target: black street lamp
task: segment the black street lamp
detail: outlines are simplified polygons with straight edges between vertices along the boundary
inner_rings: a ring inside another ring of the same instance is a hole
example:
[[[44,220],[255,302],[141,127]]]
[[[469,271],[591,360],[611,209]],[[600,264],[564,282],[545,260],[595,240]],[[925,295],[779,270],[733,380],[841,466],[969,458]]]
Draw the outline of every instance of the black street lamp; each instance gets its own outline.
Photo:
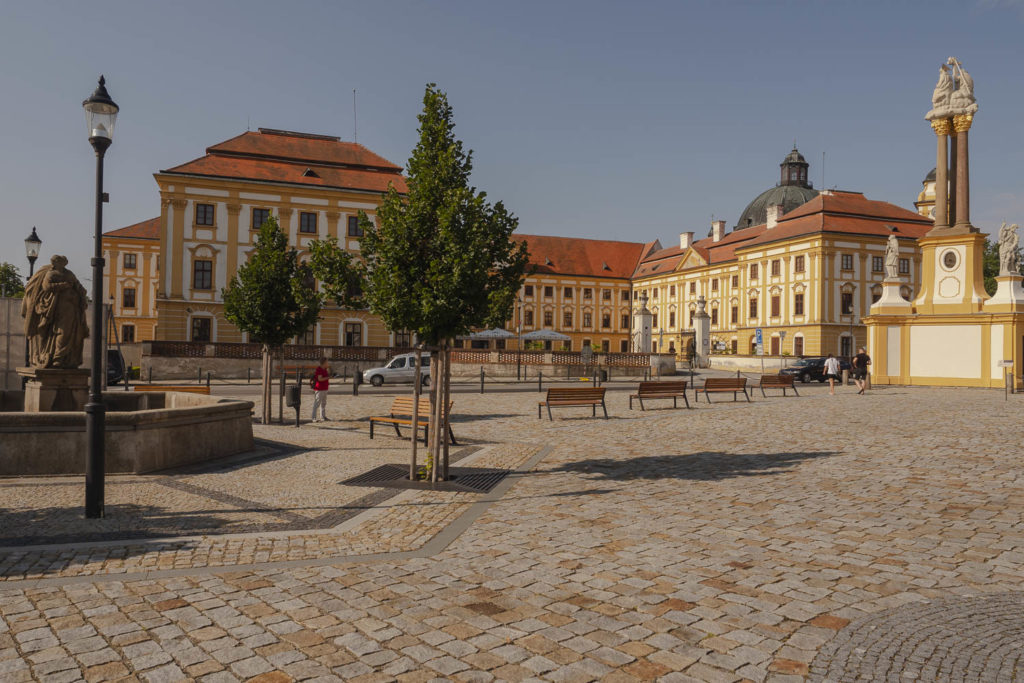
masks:
[[[87,441],[86,493],[85,512],[86,518],[99,518],[104,516],[105,441],[105,408],[102,402],[103,342],[103,304],[102,289],[104,262],[102,255],[102,205],[105,199],[103,188],[103,168],[105,152],[111,144],[113,131],[119,108],[109,95],[105,87],[105,78],[101,75],[98,86],[91,96],[82,103],[86,113],[89,141],[95,151],[97,160],[96,172],[95,227],[94,257],[91,261],[93,276],[92,361],[89,400],[85,406]]]
[[[34,265],[40,252],[41,241],[37,234],[35,226],[33,226],[30,236],[24,240],[26,251],[26,255],[30,265],[28,277],[26,279],[26,287],[34,272]],[[26,335],[25,346],[25,366],[29,368],[29,342]],[[23,386],[27,381],[27,377],[23,379]]]

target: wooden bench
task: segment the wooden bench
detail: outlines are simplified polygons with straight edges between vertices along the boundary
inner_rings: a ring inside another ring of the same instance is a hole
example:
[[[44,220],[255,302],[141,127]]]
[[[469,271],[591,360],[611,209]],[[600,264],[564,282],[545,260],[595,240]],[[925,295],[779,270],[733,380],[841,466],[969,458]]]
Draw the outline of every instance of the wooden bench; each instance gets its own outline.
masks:
[[[551,413],[551,406],[592,406],[592,415],[596,418],[596,406],[601,405],[606,420],[608,417],[604,399],[606,388],[583,387],[579,388],[573,387],[571,388],[548,388],[546,396],[546,400],[538,403],[538,420],[542,417],[541,409],[546,406],[549,416],[549,420],[553,420]]]
[[[633,398],[639,399],[641,410],[645,410],[643,401],[657,399],[673,399],[673,408],[677,408],[677,397],[683,397],[687,408],[691,408],[686,395],[687,381],[656,381],[640,382],[636,393],[631,395],[629,401],[629,407],[632,411]]]
[[[137,392],[177,392],[210,395],[210,388],[205,385],[169,385],[147,384],[135,384],[131,388]]]
[[[708,403],[711,403],[710,398],[710,393],[733,393],[734,401],[738,400],[737,394],[742,392],[749,403],[750,399],[746,389],[747,378],[743,377],[715,378],[706,378],[703,388],[695,389],[695,393],[705,393]]]
[[[374,436],[374,423],[392,424],[398,437],[402,437],[398,425],[412,426],[412,419],[413,397],[396,397],[393,402],[388,415],[370,417],[370,439]],[[426,446],[427,443],[432,406],[429,398],[420,398],[418,407],[417,424],[424,432],[423,440]],[[448,428],[448,437],[452,445],[458,445],[449,423]],[[454,402],[448,402],[448,412],[449,416]]]
[[[766,398],[765,389],[782,389],[784,397],[788,389],[792,389],[795,395],[799,396],[794,383],[794,375],[761,375],[758,386],[763,394]]]

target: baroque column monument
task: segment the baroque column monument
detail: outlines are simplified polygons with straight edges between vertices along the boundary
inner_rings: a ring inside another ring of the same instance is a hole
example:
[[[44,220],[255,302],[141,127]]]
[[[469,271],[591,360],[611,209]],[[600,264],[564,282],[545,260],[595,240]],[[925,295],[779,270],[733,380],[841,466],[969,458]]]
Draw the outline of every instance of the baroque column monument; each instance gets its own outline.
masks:
[[[985,235],[970,223],[969,133],[978,109],[972,77],[958,60],[951,56],[939,69],[939,79],[932,93],[932,109],[925,115],[936,137],[935,226],[918,242],[922,255],[921,289],[911,303],[899,296],[899,275],[888,268],[881,299],[871,307],[870,315],[865,319],[876,384],[912,384],[1002,387],[1005,381],[1004,368],[1012,361],[1013,372],[1019,379],[1024,352],[1024,296],[1016,258],[1016,226],[1004,226],[999,235],[1000,250],[1006,261],[998,279],[1000,289],[991,299],[984,289],[983,260]]]

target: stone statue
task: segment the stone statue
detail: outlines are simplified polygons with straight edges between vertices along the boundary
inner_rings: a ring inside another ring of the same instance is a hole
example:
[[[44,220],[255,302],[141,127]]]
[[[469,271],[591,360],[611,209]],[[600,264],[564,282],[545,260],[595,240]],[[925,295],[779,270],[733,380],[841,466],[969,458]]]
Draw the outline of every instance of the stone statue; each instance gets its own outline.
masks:
[[[82,364],[84,339],[90,335],[86,322],[87,292],[74,274],[66,269],[67,257],[56,255],[51,258],[50,265],[42,267],[27,283],[21,310],[22,316],[25,320],[25,332],[29,347],[29,365],[34,368],[43,369],[49,368],[70,369],[78,368]]]
[[[1020,265],[1019,242],[1017,232],[1018,224],[1008,225],[1004,221],[999,231],[998,242],[999,250],[1000,276],[1020,276]]]
[[[895,232],[891,232],[888,238],[885,255],[886,280],[899,280],[898,268],[899,260],[899,244]]]
[[[946,64],[940,66],[939,80],[933,91],[932,100],[932,108],[925,116],[926,120],[932,121],[942,119],[948,119],[956,115],[969,114],[974,114],[978,109],[973,92],[974,83],[972,78],[958,61],[953,57],[949,57]]]

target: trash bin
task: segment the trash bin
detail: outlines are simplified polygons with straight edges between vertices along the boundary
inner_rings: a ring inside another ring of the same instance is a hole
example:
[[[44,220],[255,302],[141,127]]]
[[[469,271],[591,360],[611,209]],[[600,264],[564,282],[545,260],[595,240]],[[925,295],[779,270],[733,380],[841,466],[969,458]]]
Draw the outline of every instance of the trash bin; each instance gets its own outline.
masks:
[[[296,408],[300,406],[301,402],[301,386],[297,384],[293,385],[286,386],[285,400],[286,406]]]
[[[360,385],[364,383],[364,378],[362,370],[355,370],[353,377],[353,383],[356,385]]]
[[[600,381],[603,383],[608,381],[608,372],[606,369],[602,369],[599,371],[600,375]]]

